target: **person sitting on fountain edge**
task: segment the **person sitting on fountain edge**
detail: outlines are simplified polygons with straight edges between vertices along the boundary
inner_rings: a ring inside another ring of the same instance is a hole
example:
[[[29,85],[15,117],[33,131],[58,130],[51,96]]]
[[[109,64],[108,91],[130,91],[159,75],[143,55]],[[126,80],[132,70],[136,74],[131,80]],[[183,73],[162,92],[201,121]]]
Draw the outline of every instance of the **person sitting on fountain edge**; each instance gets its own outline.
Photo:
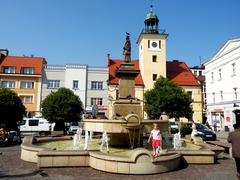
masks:
[[[162,137],[161,136],[160,130],[158,129],[158,125],[157,123],[153,123],[153,129],[150,134],[148,141],[149,144],[151,139],[152,139],[153,157],[154,155],[154,157],[158,157],[160,156],[161,144]]]

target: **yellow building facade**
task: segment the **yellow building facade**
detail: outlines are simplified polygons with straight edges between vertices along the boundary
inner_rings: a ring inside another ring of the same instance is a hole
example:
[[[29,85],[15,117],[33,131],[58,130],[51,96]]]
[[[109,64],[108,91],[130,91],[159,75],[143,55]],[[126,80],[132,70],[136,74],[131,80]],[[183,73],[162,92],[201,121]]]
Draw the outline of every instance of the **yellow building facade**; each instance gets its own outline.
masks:
[[[26,111],[32,115],[40,111],[41,96],[42,78],[42,73],[44,64],[46,63],[44,58],[30,57],[12,56],[8,56],[1,57],[0,66],[1,71],[0,72],[0,86],[3,88],[8,88],[16,92],[22,101],[26,109]]]
[[[166,77],[166,41],[167,35],[163,33],[164,34],[159,34],[141,33],[138,40],[139,52],[139,66],[146,90],[152,89],[155,82],[160,76]]]
[[[193,101],[191,105],[192,105],[193,113],[192,119],[197,122],[202,122],[203,120],[203,114],[202,97],[202,93],[201,86],[181,86],[185,91],[190,93],[192,95],[192,99]]]

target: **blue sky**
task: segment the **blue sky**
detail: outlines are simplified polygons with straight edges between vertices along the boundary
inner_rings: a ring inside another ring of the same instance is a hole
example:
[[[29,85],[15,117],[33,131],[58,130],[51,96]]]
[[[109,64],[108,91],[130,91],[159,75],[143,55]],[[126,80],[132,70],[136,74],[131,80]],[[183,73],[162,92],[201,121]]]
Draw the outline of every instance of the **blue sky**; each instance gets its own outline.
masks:
[[[63,64],[70,63],[87,64],[93,66],[106,66],[106,54],[110,53],[112,58],[122,58],[122,50],[125,39],[125,32],[131,33],[132,49],[132,59],[138,59],[138,49],[136,41],[144,25],[144,20],[150,9],[151,0],[0,0],[0,48],[5,48],[9,49],[11,55],[32,55],[45,57],[49,64]],[[230,38],[240,36],[240,0],[153,0],[154,10],[157,14],[159,19],[159,29],[165,29],[169,35],[167,43],[167,60],[177,59],[184,61],[190,66],[199,65],[201,55],[202,63],[212,57],[223,44]]]

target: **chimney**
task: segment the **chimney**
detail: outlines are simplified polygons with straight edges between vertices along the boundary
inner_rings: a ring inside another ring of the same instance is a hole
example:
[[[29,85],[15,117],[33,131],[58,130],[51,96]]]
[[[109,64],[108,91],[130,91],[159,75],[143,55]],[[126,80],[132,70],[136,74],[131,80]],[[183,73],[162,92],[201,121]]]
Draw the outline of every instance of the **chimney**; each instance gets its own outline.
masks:
[[[1,62],[2,58],[8,56],[8,50],[6,49],[0,49],[0,60]]]
[[[9,51],[6,49],[0,49],[0,55],[8,56]]]

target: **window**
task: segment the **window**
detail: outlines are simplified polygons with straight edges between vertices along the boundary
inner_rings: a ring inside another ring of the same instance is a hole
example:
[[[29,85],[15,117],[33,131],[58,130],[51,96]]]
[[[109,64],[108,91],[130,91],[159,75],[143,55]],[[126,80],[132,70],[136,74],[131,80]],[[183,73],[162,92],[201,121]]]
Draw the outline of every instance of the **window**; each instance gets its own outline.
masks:
[[[199,74],[199,76],[202,76],[202,71],[200,69]]]
[[[16,72],[16,67],[3,67],[3,73],[8,74],[15,74]]]
[[[159,49],[161,49],[161,41],[159,41]]]
[[[56,89],[60,87],[60,80],[48,80],[47,83],[47,88],[50,89]]]
[[[214,82],[214,73],[212,71],[211,76],[211,82]]]
[[[119,89],[116,89],[116,99],[119,99]]]
[[[194,72],[193,72],[196,77],[197,75],[197,71],[195,69]]]
[[[73,80],[73,89],[78,89],[78,80]]]
[[[6,88],[15,88],[15,81],[2,81],[1,83],[1,87]]]
[[[91,98],[91,106],[96,105],[102,105],[103,104],[102,99],[103,98]]]
[[[34,82],[26,81],[21,81],[20,86],[20,88],[25,89],[33,89],[34,87]]]
[[[222,74],[221,69],[218,70],[219,74],[219,80],[223,79],[222,78]]]
[[[34,68],[30,67],[25,67],[21,69],[21,73],[24,74],[34,74]]]
[[[102,90],[103,88],[103,82],[101,81],[92,81],[91,84],[91,89],[98,90]]]
[[[192,91],[187,91],[187,93],[190,99],[193,99],[192,95]]]
[[[236,101],[237,99],[237,88],[235,88],[237,87],[233,88],[234,92],[234,95]]]
[[[157,74],[153,74],[152,77],[153,81],[156,81],[157,79]]]
[[[152,57],[152,62],[157,62],[157,57],[158,56],[154,55]]]
[[[220,100],[223,101],[223,91],[220,91]]]
[[[22,101],[24,104],[28,104],[33,103],[33,96],[27,95],[21,95],[19,96]]]
[[[31,119],[33,120],[29,120],[29,126],[38,126],[39,122],[39,120],[37,119]]]
[[[236,64],[234,62],[232,65],[232,75],[236,75]]]

